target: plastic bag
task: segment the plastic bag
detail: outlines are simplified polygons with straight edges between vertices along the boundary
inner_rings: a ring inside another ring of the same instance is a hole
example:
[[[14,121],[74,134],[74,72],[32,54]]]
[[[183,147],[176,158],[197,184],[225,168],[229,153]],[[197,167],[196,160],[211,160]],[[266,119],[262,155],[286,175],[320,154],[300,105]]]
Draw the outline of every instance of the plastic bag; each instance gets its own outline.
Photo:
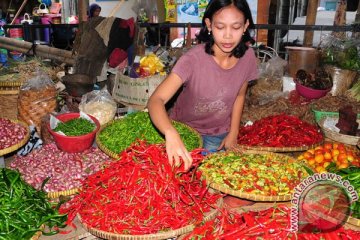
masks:
[[[31,125],[35,125],[37,131],[41,135],[41,121],[43,117],[49,113],[54,111],[57,105],[56,98],[57,92],[54,84],[48,75],[43,72],[38,71],[36,75],[32,78],[27,80],[20,88],[18,104],[19,119]]]
[[[250,87],[250,104],[258,104],[263,105],[276,99],[281,96],[285,96],[282,90],[282,85],[283,81],[282,79],[287,63],[285,60],[279,57],[276,57],[271,59],[267,62],[260,64],[260,77],[256,81],[255,85]]]
[[[96,118],[100,123],[101,126],[112,120],[115,116],[117,109],[117,105],[105,87],[101,90],[94,90],[90,92],[83,95],[81,101],[79,105],[79,110],[92,116]]]

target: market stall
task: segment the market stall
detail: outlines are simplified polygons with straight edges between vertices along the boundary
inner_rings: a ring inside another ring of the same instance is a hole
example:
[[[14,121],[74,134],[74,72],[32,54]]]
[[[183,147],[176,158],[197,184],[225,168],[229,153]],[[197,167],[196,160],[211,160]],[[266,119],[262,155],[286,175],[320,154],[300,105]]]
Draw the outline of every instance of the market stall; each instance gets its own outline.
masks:
[[[358,39],[327,36],[319,48],[288,47],[289,59],[285,60],[271,48],[271,55],[256,45],[251,46],[256,54],[259,78],[249,82],[235,148],[212,152],[204,148],[202,135],[189,125],[179,121],[171,121],[193,160],[188,169],[183,161],[170,165],[164,136],[155,126],[148,112],[147,105],[150,96],[169,74],[177,60],[194,46],[190,35],[183,47],[160,46],[134,50],[132,43],[138,43],[140,31],[134,27],[133,21],[110,17],[99,17],[80,27],[81,33],[77,37],[73,55],[66,51],[49,52],[62,58],[46,55],[53,60],[28,56],[22,61],[8,60],[0,75],[0,239],[64,240],[75,239],[313,239],[357,239],[360,234],[360,77],[360,53]],[[12,46],[13,51],[31,47],[4,38],[0,43]],[[52,50],[44,46],[38,48],[39,52]],[[174,99],[168,102],[167,110],[171,109]]]

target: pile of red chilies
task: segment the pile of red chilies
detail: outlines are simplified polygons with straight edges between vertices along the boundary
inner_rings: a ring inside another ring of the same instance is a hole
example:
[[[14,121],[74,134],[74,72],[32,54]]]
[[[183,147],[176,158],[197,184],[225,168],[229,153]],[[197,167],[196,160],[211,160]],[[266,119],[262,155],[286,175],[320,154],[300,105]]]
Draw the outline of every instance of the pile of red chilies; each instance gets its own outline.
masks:
[[[254,122],[251,126],[244,126],[240,128],[238,136],[238,143],[241,145],[256,146],[279,147],[294,147],[309,146],[321,142],[323,137],[319,129],[315,126],[301,120],[298,117],[281,114],[279,115],[269,116]]]
[[[251,212],[239,213],[234,211],[230,211],[226,209],[221,209],[221,214],[217,216],[217,218],[207,222],[202,225],[195,228],[193,232],[181,239],[184,240],[195,240],[199,239],[216,240],[238,239],[247,240],[255,240],[259,239],[274,240],[281,240],[285,239],[290,240],[294,239],[301,240],[333,240],[358,239],[359,232],[351,230],[346,230],[342,227],[334,231],[325,233],[296,233],[291,231],[290,213],[291,209],[284,205],[280,205],[276,207],[257,212]]]
[[[205,181],[201,179],[201,172],[197,171],[197,167],[203,158],[201,154],[202,149],[192,151],[191,155],[194,161],[192,169],[187,172],[183,172],[183,165],[172,168],[168,161],[164,144],[148,145],[144,141],[139,141],[121,153],[120,160],[109,164],[106,168],[88,177],[85,181],[81,192],[66,204],[60,208],[60,213],[68,213],[68,225],[78,212],[83,222],[89,226],[103,231],[121,234],[139,235],[162,232],[183,227],[190,224],[198,224],[203,220],[204,214],[210,211],[211,207],[215,207],[218,199],[223,197],[219,194],[213,194],[209,192]]]

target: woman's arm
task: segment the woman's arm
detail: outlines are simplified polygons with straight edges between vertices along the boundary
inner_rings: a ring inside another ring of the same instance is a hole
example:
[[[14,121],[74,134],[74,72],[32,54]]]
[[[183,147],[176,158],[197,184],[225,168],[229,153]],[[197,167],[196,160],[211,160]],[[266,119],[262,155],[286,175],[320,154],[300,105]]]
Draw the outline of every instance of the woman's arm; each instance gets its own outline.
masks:
[[[187,169],[191,166],[192,159],[189,153],[186,149],[184,144],[181,139],[179,134],[173,126],[165,108],[165,104],[170,100],[182,85],[183,83],[181,79],[178,75],[174,73],[170,73],[170,75],[159,85],[151,96],[149,100],[147,105],[151,119],[154,124],[165,137],[166,143],[166,149],[168,156],[170,164],[174,164],[179,165],[181,157],[184,162],[184,168]]]
[[[248,82],[245,82],[241,88],[235,100],[232,111],[231,119],[230,130],[228,134],[224,139],[222,143],[219,147],[218,150],[220,150],[225,147],[225,149],[229,149],[233,147],[237,144],[237,138],[240,126],[240,122],[243,109],[246,95],[247,85],[248,87]]]

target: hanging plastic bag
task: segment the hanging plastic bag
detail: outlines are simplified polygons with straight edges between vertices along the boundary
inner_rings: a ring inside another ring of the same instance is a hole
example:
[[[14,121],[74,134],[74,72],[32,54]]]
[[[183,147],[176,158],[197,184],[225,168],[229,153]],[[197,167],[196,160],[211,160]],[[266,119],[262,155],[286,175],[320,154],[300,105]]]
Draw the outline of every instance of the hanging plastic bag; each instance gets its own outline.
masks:
[[[79,110],[90,115],[94,117],[99,121],[101,125],[103,125],[112,120],[115,116],[117,109],[117,105],[105,87],[101,90],[94,90],[90,92],[83,95],[81,101],[79,105]]]

